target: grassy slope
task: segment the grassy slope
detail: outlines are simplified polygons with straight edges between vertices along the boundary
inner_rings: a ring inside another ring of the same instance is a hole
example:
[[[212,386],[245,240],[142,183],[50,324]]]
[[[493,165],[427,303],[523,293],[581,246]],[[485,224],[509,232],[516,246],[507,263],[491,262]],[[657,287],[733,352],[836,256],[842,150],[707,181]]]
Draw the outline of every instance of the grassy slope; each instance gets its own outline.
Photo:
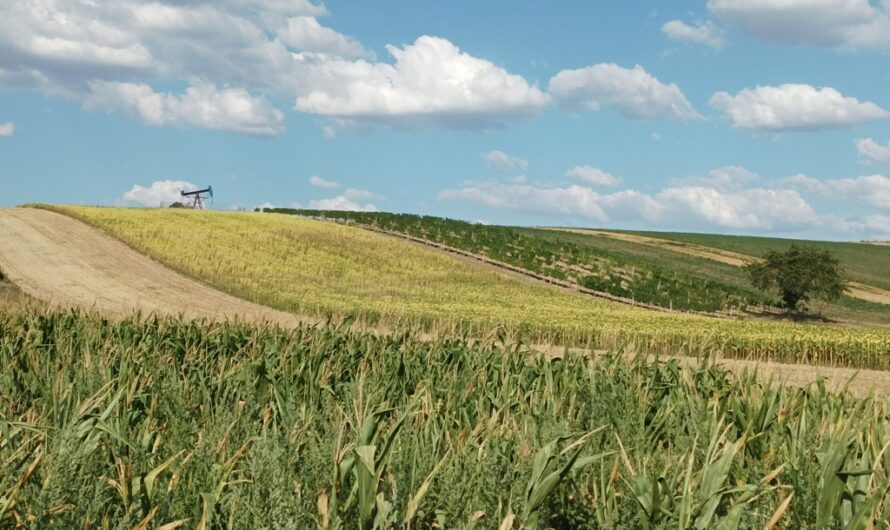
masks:
[[[626,343],[678,353],[723,350],[729,355],[877,366],[889,364],[890,333],[773,323],[728,321],[639,310],[516,280],[479,266],[388,237],[353,228],[281,215],[160,210],[65,207],[57,209],[87,220],[164,263],[233,294],[285,310],[310,313],[350,313],[391,324],[402,324],[407,320],[440,329],[461,329],[481,334],[503,324],[510,331],[523,330],[531,340],[563,340],[613,348]]]
[[[544,275],[571,282],[615,295],[666,307],[689,310],[717,311],[754,305],[780,305],[778,298],[753,289],[745,272],[739,267],[642,243],[621,241],[609,237],[555,230],[499,226],[485,226],[435,217],[404,214],[353,212],[325,212],[283,209],[275,211],[348,220],[431,240],[495,259]],[[833,303],[816,301],[811,308],[813,314],[850,325],[890,327],[890,307],[845,296]],[[854,256],[846,256],[846,263],[854,263]]]
[[[357,212],[327,212],[282,209],[275,212],[343,219],[430,240],[484,256],[546,276],[625,298],[676,309],[712,312],[758,304],[772,305],[778,301],[745,285],[728,285],[713,277],[697,276],[684,269],[626,252],[619,252],[590,243],[590,239],[564,237],[545,231],[502,226],[486,226],[442,218],[401,214]]]
[[[656,263],[666,268],[683,270],[700,277],[709,278],[741,288],[749,288],[750,284],[737,267],[694,256],[673,252],[667,249],[626,241],[619,240],[603,236],[558,231],[554,230],[529,228],[520,230],[541,238],[556,241],[570,241],[576,244],[593,246],[621,254],[635,257]]]
[[[693,256],[650,245],[619,240],[603,236],[565,232],[543,229],[524,229],[523,232],[554,241],[569,241],[581,245],[589,245],[656,263],[661,267],[685,271],[696,276],[710,279],[742,289],[750,288],[749,278],[741,268],[702,257]],[[815,244],[836,253],[852,278],[860,282],[881,287],[890,280],[890,247],[884,252],[863,248],[877,246],[854,243],[819,243]],[[637,234],[700,245],[745,254],[759,256],[769,249],[780,249],[791,245],[788,239],[689,234],[674,234],[651,232],[630,232]],[[890,307],[845,296],[836,303],[815,303],[815,309],[829,318],[866,325],[890,325]],[[739,244],[733,240],[737,238],[747,242]]]
[[[631,232],[653,237],[701,245],[760,257],[769,250],[781,250],[789,247],[792,243],[814,246],[828,250],[838,256],[851,279],[886,289],[890,289],[890,246],[848,242],[832,242],[810,241],[762,237],[662,232]]]

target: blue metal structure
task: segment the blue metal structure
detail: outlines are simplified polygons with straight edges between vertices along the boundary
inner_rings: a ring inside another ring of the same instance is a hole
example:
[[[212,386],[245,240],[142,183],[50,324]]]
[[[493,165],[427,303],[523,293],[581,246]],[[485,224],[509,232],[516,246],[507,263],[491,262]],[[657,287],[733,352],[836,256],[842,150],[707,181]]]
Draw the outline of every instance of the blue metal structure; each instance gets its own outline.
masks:
[[[191,208],[200,210],[203,209],[204,198],[205,199],[209,197],[212,201],[213,195],[213,190],[212,186],[208,186],[207,188],[193,191],[181,191],[181,195],[183,198],[191,201]]]

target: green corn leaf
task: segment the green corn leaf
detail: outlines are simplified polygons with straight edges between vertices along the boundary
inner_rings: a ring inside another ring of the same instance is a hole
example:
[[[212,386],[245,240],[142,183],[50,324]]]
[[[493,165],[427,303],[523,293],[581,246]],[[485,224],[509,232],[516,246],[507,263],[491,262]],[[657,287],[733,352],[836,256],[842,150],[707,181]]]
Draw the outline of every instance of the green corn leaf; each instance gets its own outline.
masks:
[[[145,492],[150,502],[153,499],[154,485],[157,477],[185,452],[184,448],[146,474],[143,481],[145,486]]]
[[[372,528],[375,512],[377,488],[375,461],[376,446],[360,446],[355,448],[356,462],[355,466],[360,524],[363,530]]]
[[[409,500],[406,510],[406,513],[403,521],[405,525],[410,526],[410,525],[417,513],[418,509],[431,485],[433,480],[448,458],[450,454],[450,448],[436,465]]]

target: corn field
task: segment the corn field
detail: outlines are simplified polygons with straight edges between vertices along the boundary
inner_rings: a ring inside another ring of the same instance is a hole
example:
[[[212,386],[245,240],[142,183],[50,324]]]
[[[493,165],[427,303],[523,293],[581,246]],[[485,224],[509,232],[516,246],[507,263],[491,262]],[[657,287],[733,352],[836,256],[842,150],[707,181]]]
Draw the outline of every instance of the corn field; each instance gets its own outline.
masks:
[[[369,327],[393,330],[416,329],[435,335],[466,335],[480,337],[502,333],[531,343],[568,345],[594,349],[620,349],[628,346],[666,354],[698,356],[715,354],[744,359],[890,369],[890,331],[755,320],[719,319],[657,312],[609,303],[541,285],[531,284],[436,252],[364,230],[282,215],[84,207],[49,207],[92,224],[167,265],[233,295],[282,310],[309,316],[351,316]]]
[[[626,352],[592,358],[570,354],[554,360],[530,353],[522,345],[459,340],[421,341],[407,334],[374,336],[337,323],[289,330],[137,317],[115,322],[87,314],[32,309],[0,314],[0,528],[254,529],[263,528],[377,529],[774,528],[858,529],[890,527],[890,454],[889,401],[830,394],[819,383],[802,390],[760,385],[744,374],[731,380],[720,367],[686,369],[673,362],[647,362]]]

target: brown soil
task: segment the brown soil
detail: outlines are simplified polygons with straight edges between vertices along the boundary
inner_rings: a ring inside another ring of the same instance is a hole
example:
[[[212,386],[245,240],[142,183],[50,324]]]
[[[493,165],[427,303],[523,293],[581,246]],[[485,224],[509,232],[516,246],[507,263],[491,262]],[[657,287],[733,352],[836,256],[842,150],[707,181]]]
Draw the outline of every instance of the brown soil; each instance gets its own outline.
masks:
[[[734,266],[741,267],[757,260],[754,256],[683,242],[676,242],[658,238],[633,234],[612,232],[589,229],[580,229],[558,228],[554,230],[605,237],[629,242],[657,247],[679,253],[703,258]],[[857,282],[850,282],[848,294],[852,297],[871,302],[881,304],[890,305],[890,291]]]
[[[37,209],[0,209],[0,266],[7,275],[25,294],[61,308],[77,307],[96,311],[109,316],[125,316],[137,311],[211,320],[236,319],[256,323],[264,322],[289,326],[316,321],[251,303],[220,292],[206,285],[175,272],[96,229],[64,215]],[[733,360],[718,361],[736,373],[756,369],[762,379],[786,380],[789,385],[806,386],[822,376],[830,389],[841,389],[852,379],[855,383],[847,388],[853,395],[890,394],[890,372]],[[564,351],[560,346],[536,347],[543,352],[553,354]],[[695,365],[698,360],[683,358],[684,364]]]
[[[852,297],[879,304],[890,305],[890,291],[882,289],[877,287],[856,282],[849,282],[848,290],[848,294]]]
[[[671,241],[652,237],[626,233],[612,232],[590,229],[552,228],[555,230],[580,234],[584,234],[610,238],[633,243],[654,246],[679,253],[708,259],[734,266],[740,267],[758,259],[748,255],[688,243]]]
[[[722,366],[734,376],[740,376],[746,373],[755,374],[760,381],[765,382],[769,381],[773,384],[784,384],[789,387],[802,388],[814,384],[821,378],[827,389],[834,392],[845,391],[854,396],[862,398],[873,396],[883,396],[890,395],[890,372],[877,370],[837,367],[816,366],[724,358],[715,358],[708,361],[710,365]],[[540,345],[533,345],[531,349],[552,357],[562,357],[566,351],[564,347]],[[658,360],[665,361],[676,358],[682,366],[692,368],[700,366],[701,360],[689,357],[660,356]],[[593,351],[572,349],[573,353],[601,355],[607,352],[600,350]],[[656,360],[654,356],[649,356],[650,361]]]
[[[293,315],[248,302],[223,293],[175,272],[100,231],[64,215],[39,209],[0,209],[0,266],[9,279],[26,294],[59,307],[77,307],[115,316],[122,316],[135,312],[181,315],[185,318],[221,320],[235,317],[251,322],[267,322],[285,325],[293,325],[303,320]]]
[[[37,301],[23,293],[16,285],[9,281],[4,279],[0,279],[0,309],[8,309],[14,311],[31,304],[37,303]]]

